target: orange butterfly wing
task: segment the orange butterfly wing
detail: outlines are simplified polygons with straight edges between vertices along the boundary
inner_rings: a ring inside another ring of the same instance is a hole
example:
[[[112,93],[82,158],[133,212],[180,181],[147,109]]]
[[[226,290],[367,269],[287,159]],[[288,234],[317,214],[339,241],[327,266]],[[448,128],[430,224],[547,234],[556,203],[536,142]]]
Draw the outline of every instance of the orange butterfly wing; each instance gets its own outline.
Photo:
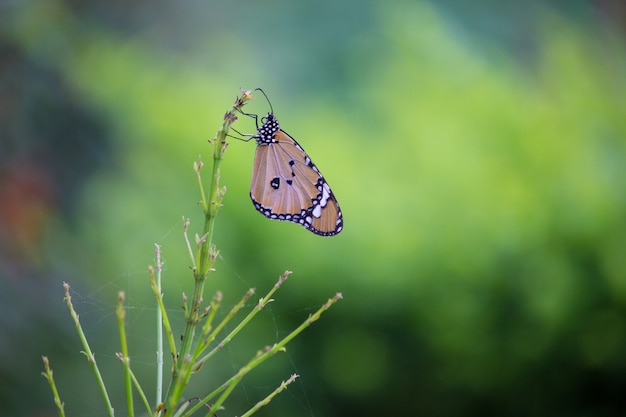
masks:
[[[250,195],[256,209],[268,218],[298,223],[314,233],[323,236],[337,235],[343,229],[343,217],[337,201],[324,178],[299,144],[290,136],[279,128],[271,113],[260,130],[260,134],[257,138],[258,145],[256,149],[252,177]],[[275,122],[275,128],[268,131],[267,125]]]

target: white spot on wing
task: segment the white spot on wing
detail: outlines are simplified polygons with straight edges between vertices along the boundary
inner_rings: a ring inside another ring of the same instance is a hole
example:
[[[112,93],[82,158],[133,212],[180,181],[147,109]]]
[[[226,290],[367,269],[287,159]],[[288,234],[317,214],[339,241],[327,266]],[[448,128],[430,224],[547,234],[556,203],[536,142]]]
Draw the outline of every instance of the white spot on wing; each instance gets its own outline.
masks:
[[[324,183],[323,186],[322,193],[322,197],[320,201],[320,205],[321,207],[325,207],[327,204],[328,200],[330,196],[330,191],[329,187],[327,183]],[[318,217],[320,216],[315,216]]]
[[[320,205],[316,205],[312,212],[312,213],[314,217],[318,218],[321,216],[322,206]]]

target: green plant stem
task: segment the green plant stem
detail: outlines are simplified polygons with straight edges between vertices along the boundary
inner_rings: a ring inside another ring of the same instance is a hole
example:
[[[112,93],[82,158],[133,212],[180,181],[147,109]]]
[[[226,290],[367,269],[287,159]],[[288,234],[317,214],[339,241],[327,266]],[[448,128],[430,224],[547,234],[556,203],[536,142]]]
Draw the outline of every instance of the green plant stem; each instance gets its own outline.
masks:
[[[313,323],[320,318],[321,314],[327,310],[336,302],[342,298],[342,294],[338,293],[331,298],[314,313],[309,316],[302,324],[279,342],[257,353],[253,359],[223,384],[208,395],[201,399],[199,403],[190,409],[184,416],[190,416],[201,407],[208,403],[216,396],[221,393],[217,401],[211,405],[212,409],[217,410],[236,386],[243,378],[247,374],[262,363],[277,353],[285,350],[285,346],[294,338]]]
[[[194,360],[198,358],[207,347],[214,339],[216,336],[244,305],[250,297],[254,294],[254,290],[250,288],[242,298],[230,311],[227,315],[216,327],[209,335],[208,333],[209,329],[207,327],[205,332],[203,326],[203,332],[204,340],[197,344],[194,356]],[[195,367],[196,369],[204,363],[205,359],[195,362]],[[212,315],[207,317],[207,321]]]
[[[202,318],[201,305],[203,297],[205,280],[212,270],[218,252],[212,242],[215,219],[218,213],[225,192],[225,188],[220,187],[221,165],[225,152],[228,146],[227,134],[232,124],[237,118],[236,114],[252,97],[250,91],[242,91],[242,96],[237,98],[231,109],[226,113],[221,127],[218,131],[215,138],[210,141],[213,146],[213,163],[211,181],[209,192],[209,201],[205,200],[204,187],[199,173],[202,167],[201,161],[193,165],[197,175],[202,197],[201,203],[204,210],[205,219],[202,236],[196,239],[199,250],[198,264],[193,269],[195,283],[190,305],[186,315],[186,325],[179,353],[175,360],[173,379],[165,399],[166,405],[165,415],[171,415],[172,411],[180,399],[180,395],[189,378],[190,374],[183,374],[184,369],[192,372],[188,365],[192,360],[190,353],[192,349],[196,328]]]
[[[163,388],[163,327],[169,328],[169,322],[164,309],[160,307],[163,305],[162,297],[161,278],[162,269],[161,254],[161,246],[155,243],[155,252],[156,258],[155,263],[156,271],[156,278],[153,270],[151,274],[151,284],[155,293],[160,308],[157,311],[156,316],[157,320],[156,327],[157,359],[156,391],[155,400],[157,406],[162,402]],[[172,348],[175,346],[172,337],[170,340],[170,345]],[[171,335],[171,328],[168,334]]]
[[[146,408],[147,414],[145,415],[152,416],[152,411],[150,405],[147,398],[134,374],[130,368],[129,363],[125,361],[123,356],[121,353],[117,353],[117,357],[123,364],[126,368],[132,384],[135,388],[141,399],[145,408]]]
[[[172,329],[163,300],[162,294],[159,290],[155,273],[153,267],[149,266],[148,268],[151,284],[152,289],[155,295],[159,308],[159,315],[162,319],[159,325],[164,327],[170,350],[172,357],[176,354],[176,346],[173,334]]]
[[[53,373],[50,367],[48,357],[43,355],[42,358],[45,372],[41,374],[46,378],[52,390],[55,403],[60,417],[65,417],[64,405],[60,398],[53,376]]]
[[[132,390],[132,384],[130,372],[130,358],[128,354],[128,347],[125,329],[125,313],[124,306],[125,294],[121,290],[118,294],[118,301],[116,311],[120,336],[121,351],[119,357],[124,366],[125,391],[127,403],[128,417],[134,417],[134,410]]]
[[[190,219],[183,216],[183,234],[184,238],[192,263],[192,270],[194,271],[197,269],[196,258],[194,255],[194,252],[191,246],[188,235],[188,230],[190,223]]]
[[[159,307],[159,315],[162,320],[159,324],[159,328],[164,327],[170,351],[171,357],[176,359],[176,346],[171,325],[167,311],[163,301],[163,296],[161,291],[157,282],[157,277],[163,267],[159,260],[157,260],[157,274],[155,274],[155,267],[149,266],[148,268],[151,286]],[[157,369],[157,379],[162,377],[163,358],[162,343],[159,343],[161,351],[157,351],[158,368],[160,365],[161,371],[160,373]],[[162,389],[162,380],[157,382],[157,390],[156,405],[155,410],[163,407],[162,399],[159,395]],[[157,339],[162,341],[162,336]]]
[[[217,291],[213,298],[213,299],[210,305],[210,309],[205,320],[205,324],[203,325],[202,332],[202,336],[205,340],[206,345],[207,334],[208,335],[212,328],[212,324],[218,309],[220,308],[223,299],[223,295],[221,291]]]
[[[252,311],[213,349],[196,363],[201,364],[205,362],[218,351],[220,350],[236,336],[267,304],[273,301],[272,296],[282,285],[287,278],[292,272],[290,271],[285,271],[280,277],[279,279],[269,292],[260,300]],[[224,326],[222,326],[214,332],[215,334]]]
[[[84,349],[85,349],[82,353],[86,356],[95,376],[109,416],[114,417],[114,410],[111,404],[107,390],[96,362],[95,357],[90,348],[85,335],[80,324],[79,317],[74,309],[71,301],[71,297],[69,292],[70,288],[69,284],[65,283],[63,284],[65,291],[65,300],[68,307]]]
[[[248,411],[241,415],[241,417],[249,417],[256,412],[262,407],[266,405],[277,395],[287,388],[287,386],[294,382],[294,381],[300,376],[296,374],[292,374],[288,380],[281,382],[280,386],[276,388],[273,392],[262,400],[255,404],[255,406],[248,410]]]

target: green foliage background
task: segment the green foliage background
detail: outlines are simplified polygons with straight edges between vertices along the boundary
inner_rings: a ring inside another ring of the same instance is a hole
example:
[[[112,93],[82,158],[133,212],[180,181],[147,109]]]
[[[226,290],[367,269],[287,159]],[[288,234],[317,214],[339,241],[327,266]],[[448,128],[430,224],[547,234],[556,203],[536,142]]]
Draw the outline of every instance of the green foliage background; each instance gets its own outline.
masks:
[[[260,415],[581,415],[616,415],[625,411],[626,373],[626,56],[622,31],[594,16],[584,1],[564,10],[539,5],[494,8],[480,1],[470,13],[458,2],[431,3],[415,1],[290,3],[276,0],[262,5],[250,2],[122,7],[76,7],[57,1],[4,6],[1,35],[31,60],[58,73],[78,102],[94,110],[109,128],[114,158],[86,183],[76,204],[73,222],[52,216],[43,235],[41,271],[58,271],[58,310],[63,310],[61,283],[64,271],[71,271],[70,283],[86,296],[82,320],[102,347],[94,347],[116,376],[113,304],[117,290],[128,290],[134,309],[129,327],[143,355],[136,362],[148,379],[152,372],[153,309],[145,268],[153,260],[153,242],[161,244],[166,259],[165,292],[173,313],[182,322],[179,293],[192,287],[182,236],[181,215],[189,216],[198,231],[202,222],[192,164],[199,154],[210,164],[208,143],[240,88],[264,87],[283,127],[303,145],[331,184],[345,215],[345,230],[335,238],[319,238],[294,225],[268,221],[255,212],[247,197],[254,144],[232,141],[224,164],[222,181],[228,188],[215,236],[222,258],[210,288],[222,290],[231,304],[250,286],[263,293],[286,268],[295,272],[277,296],[272,311],[193,388],[201,393],[230,374],[258,349],[275,341],[338,290],[345,298],[291,346],[288,353],[257,374],[220,415],[239,415],[295,370],[303,377]],[[77,415],[98,415],[98,400],[71,332],[66,333],[71,355],[51,359],[67,407]],[[14,415],[31,415],[25,399],[51,411],[43,378],[27,375],[38,388],[21,393],[10,407]],[[269,107],[259,95],[247,109],[263,115]],[[28,347],[28,362],[48,352],[38,344]],[[235,124],[241,132],[254,132],[252,121],[243,118]],[[59,337],[41,332],[41,340]]]

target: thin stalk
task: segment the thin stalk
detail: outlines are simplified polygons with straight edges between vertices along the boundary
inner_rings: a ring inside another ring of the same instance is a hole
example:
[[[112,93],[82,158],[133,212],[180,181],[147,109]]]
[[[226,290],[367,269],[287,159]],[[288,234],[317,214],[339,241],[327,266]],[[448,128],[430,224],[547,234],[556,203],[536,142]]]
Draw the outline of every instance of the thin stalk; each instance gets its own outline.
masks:
[[[210,305],[210,310],[206,317],[205,322],[202,329],[202,337],[206,339],[208,335],[212,328],[212,324],[218,309],[221,305],[223,299],[223,295],[221,291],[217,291],[213,298],[213,299]]]
[[[95,359],[95,356],[91,350],[85,335],[80,324],[79,316],[74,309],[71,300],[70,291],[69,293],[70,288],[69,284],[63,283],[65,291],[65,296],[64,298],[69,309],[81,342],[85,350],[82,353],[86,356],[89,363],[96,378],[99,389],[104,401],[107,412],[110,417],[114,417],[114,411],[105,385]]]
[[[163,316],[163,309],[159,308],[157,311],[156,333],[157,351],[157,359],[156,392],[155,401],[157,406],[162,402],[163,388],[163,327],[164,323]],[[156,259],[155,263],[156,269],[156,278],[154,282],[155,288],[154,290],[160,303],[158,304],[162,305],[162,294],[161,279],[162,267],[163,265],[161,261],[161,245],[155,244]],[[171,342],[173,346],[173,340]]]
[[[42,374],[47,380],[52,390],[55,403],[58,411],[59,417],[65,417],[64,404],[61,400],[53,377],[53,372],[50,367],[48,357],[43,355],[42,358],[44,365],[44,370],[46,370]]]
[[[270,394],[262,400],[255,404],[255,406],[248,410],[248,411],[241,415],[241,417],[249,417],[256,412],[262,407],[267,405],[273,398],[287,388],[287,386],[294,382],[294,381],[300,376],[296,374],[292,374],[290,378],[286,381],[282,381],[279,387],[278,387]]]
[[[153,416],[152,411],[148,400],[136,377],[128,365],[130,365],[124,359],[122,353],[117,353],[117,357],[123,364],[126,367],[133,386],[134,386],[141,399],[146,410],[148,416]]]
[[[159,314],[162,320],[159,325],[164,327],[170,350],[173,358],[176,351],[176,346],[173,334],[172,329],[163,300],[162,294],[159,290],[157,282],[156,275],[152,266],[149,266],[148,268],[151,285],[153,291],[155,295],[159,309]],[[161,358],[161,363],[163,362]],[[161,402],[159,401],[157,404]]]
[[[118,301],[116,311],[120,336],[121,352],[118,356],[124,365],[124,370],[125,390],[127,406],[127,415],[130,417],[134,417],[134,410],[132,390],[132,384],[130,372],[130,358],[128,354],[128,347],[125,329],[125,314],[124,305],[125,295],[123,291],[118,292]]]
[[[188,230],[190,223],[190,219],[183,216],[183,233],[185,242],[191,259],[192,265],[192,270],[195,272],[197,269],[197,265],[195,259],[194,252],[192,249],[191,244],[189,240],[188,234]]]

